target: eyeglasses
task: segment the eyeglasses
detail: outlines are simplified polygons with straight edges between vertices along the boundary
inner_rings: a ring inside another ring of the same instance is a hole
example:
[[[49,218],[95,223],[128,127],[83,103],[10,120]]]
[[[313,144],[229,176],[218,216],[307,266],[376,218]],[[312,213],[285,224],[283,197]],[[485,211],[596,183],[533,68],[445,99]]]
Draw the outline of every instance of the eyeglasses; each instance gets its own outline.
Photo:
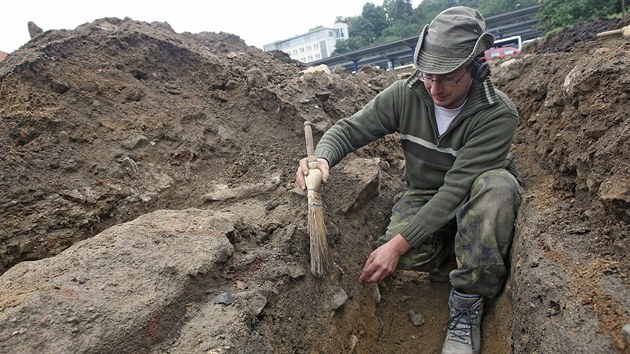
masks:
[[[441,85],[442,86],[454,86],[458,84],[462,79],[468,71],[469,70],[465,70],[463,74],[458,78],[457,79],[447,78],[433,78],[433,75],[429,75],[423,72],[420,76],[420,81],[421,81],[428,84],[432,84],[436,83]]]

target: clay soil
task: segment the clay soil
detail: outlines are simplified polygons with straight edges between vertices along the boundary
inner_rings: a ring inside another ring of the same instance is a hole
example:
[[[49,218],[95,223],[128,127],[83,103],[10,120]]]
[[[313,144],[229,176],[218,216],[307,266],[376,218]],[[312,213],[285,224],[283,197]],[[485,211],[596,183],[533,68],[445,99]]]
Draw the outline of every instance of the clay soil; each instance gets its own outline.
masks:
[[[315,122],[315,140],[338,119],[350,116],[393,81],[404,78],[410,71],[365,69],[354,75],[341,70],[304,72],[308,67],[279,52],[265,53],[244,43],[237,35],[222,33],[175,33],[168,24],[106,18],[69,30],[44,31],[0,63],[0,174],[0,275],[21,262],[54,257],[75,243],[156,210],[190,208],[239,211],[243,217],[228,237],[236,250],[217,277],[231,286],[237,282],[261,289],[271,280],[275,285],[263,310],[250,322],[251,331],[265,340],[266,346],[197,348],[199,352],[356,353],[438,353],[444,337],[450,284],[429,282],[426,275],[400,271],[378,285],[359,285],[356,280],[375,239],[385,230],[393,196],[404,188],[402,152],[394,135],[357,150],[348,160],[378,158],[379,190],[366,202],[349,209],[344,205],[348,191],[356,189],[357,180],[340,166],[325,189],[326,220],[335,267],[323,280],[308,274],[309,258],[305,197],[293,187],[296,162],[305,155],[303,122]],[[628,137],[630,133],[630,41],[620,35],[597,38],[595,33],[620,27],[625,22],[603,19],[555,34],[531,45],[519,57],[492,62],[493,80],[516,104],[522,116],[513,146],[525,190],[511,258],[512,274],[499,298],[487,302],[484,323],[484,353],[535,352],[629,352],[621,328],[630,321],[629,236],[630,170]],[[147,352],[183,352],[192,345],[182,336],[158,341]],[[280,264],[291,264],[304,271],[272,274]],[[341,308],[328,305],[340,294],[347,296]],[[262,211],[281,221],[252,220]],[[421,313],[425,324],[410,321]]]

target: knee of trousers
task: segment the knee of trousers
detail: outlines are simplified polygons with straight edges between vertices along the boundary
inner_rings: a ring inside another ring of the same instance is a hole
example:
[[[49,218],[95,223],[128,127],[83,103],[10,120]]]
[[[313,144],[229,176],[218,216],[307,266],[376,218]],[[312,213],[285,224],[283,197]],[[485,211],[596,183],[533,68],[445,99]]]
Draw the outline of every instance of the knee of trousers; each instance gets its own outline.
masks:
[[[520,185],[515,177],[505,169],[494,169],[486,172],[482,174],[475,180],[471,189],[470,198],[473,199],[476,197],[483,197],[492,199],[503,205],[510,205],[518,206],[520,203],[520,195],[522,191]]]

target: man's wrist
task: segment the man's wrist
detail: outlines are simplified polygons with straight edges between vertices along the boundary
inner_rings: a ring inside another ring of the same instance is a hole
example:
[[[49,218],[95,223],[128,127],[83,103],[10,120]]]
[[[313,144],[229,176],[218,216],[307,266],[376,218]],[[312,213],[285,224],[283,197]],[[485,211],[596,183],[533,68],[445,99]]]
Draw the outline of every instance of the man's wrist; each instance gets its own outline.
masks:
[[[404,254],[412,248],[411,244],[400,234],[395,235],[393,238],[389,241],[393,243],[394,248],[401,257]]]

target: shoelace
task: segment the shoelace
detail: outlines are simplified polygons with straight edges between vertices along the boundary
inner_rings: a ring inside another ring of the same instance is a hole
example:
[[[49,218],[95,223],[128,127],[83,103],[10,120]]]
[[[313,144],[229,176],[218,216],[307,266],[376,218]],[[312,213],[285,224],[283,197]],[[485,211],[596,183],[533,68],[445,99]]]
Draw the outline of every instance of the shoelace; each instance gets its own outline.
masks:
[[[463,308],[449,320],[449,332],[451,335],[451,339],[456,341],[474,346],[472,332],[472,323],[476,318],[476,311],[471,312],[469,308]]]

